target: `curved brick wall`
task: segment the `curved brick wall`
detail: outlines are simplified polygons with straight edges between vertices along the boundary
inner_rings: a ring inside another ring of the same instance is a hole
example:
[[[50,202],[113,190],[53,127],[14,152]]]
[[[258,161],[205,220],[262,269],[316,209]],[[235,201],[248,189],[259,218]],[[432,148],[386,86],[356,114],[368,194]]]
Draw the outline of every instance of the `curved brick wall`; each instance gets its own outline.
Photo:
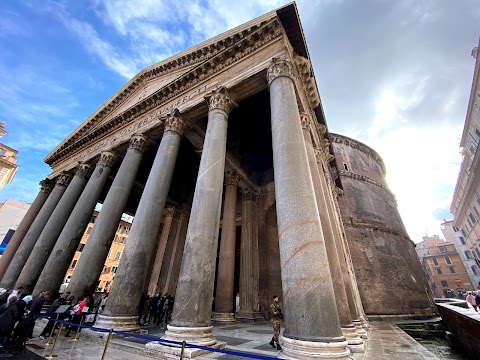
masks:
[[[363,305],[367,315],[403,315],[430,312],[430,302],[426,290],[425,278],[412,241],[409,237],[398,212],[395,198],[388,188],[385,179],[385,167],[381,158],[375,151],[362,143],[350,138],[335,134],[330,134],[330,138],[335,154],[344,193],[338,200]]]

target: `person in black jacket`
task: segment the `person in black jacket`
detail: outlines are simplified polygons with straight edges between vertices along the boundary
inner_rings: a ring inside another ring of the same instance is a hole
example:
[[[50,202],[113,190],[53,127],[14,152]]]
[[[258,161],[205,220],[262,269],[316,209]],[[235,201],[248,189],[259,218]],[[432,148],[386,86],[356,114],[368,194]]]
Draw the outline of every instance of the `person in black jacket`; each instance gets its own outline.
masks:
[[[28,316],[34,320],[32,323],[28,336],[29,339],[33,339],[33,331],[35,323],[36,317],[36,316],[40,314],[43,306],[45,302],[46,301],[50,300],[50,293],[51,292],[47,291],[45,292],[41,292],[39,296],[35,297],[32,301],[29,309]]]
[[[16,296],[12,296],[7,303],[0,306],[0,347],[4,347],[5,343],[9,337],[11,332],[11,328],[15,321],[17,316],[17,307],[14,303],[18,300]]]

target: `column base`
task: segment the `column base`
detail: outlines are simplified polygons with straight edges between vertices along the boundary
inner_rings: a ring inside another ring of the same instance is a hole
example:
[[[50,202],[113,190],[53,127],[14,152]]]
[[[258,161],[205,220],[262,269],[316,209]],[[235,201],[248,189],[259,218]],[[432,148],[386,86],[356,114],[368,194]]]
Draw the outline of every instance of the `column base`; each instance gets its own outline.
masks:
[[[176,344],[165,342],[156,341],[147,343],[144,347],[147,349],[160,352],[166,358],[178,359],[180,357],[182,350],[181,342],[184,341],[190,345],[196,345],[220,349],[226,348],[227,344],[226,342],[218,342],[213,336],[212,332],[213,326],[201,327],[178,327],[167,325],[167,330],[163,339],[169,341],[174,341],[181,344]],[[194,358],[211,352],[210,351],[196,348],[189,347],[191,348],[185,348],[183,354],[184,358]]]
[[[94,326],[100,328],[111,329],[128,332],[139,331],[140,327],[138,323],[138,316],[113,316],[103,315],[99,314],[96,321]]]
[[[261,312],[249,311],[241,311],[240,309],[240,311],[236,313],[236,320],[242,322],[253,322],[263,320],[265,320]]]
[[[355,325],[358,335],[363,339],[368,339],[368,336],[367,332],[364,327],[362,322],[359,320],[354,320],[351,322]]]
[[[224,323],[234,323],[236,322],[235,315],[234,313],[214,312],[212,312],[212,321]]]
[[[351,326],[345,327],[341,327],[342,334],[344,335],[347,341],[349,350],[353,353],[364,353],[365,351],[365,347],[364,342],[359,335],[356,330],[356,327],[352,324]]]
[[[317,342],[298,340],[287,338],[280,335],[280,341],[283,351],[278,356],[277,358],[295,360],[307,360],[330,359],[337,359],[348,360],[350,353],[347,341],[333,342],[329,343],[323,342]]]

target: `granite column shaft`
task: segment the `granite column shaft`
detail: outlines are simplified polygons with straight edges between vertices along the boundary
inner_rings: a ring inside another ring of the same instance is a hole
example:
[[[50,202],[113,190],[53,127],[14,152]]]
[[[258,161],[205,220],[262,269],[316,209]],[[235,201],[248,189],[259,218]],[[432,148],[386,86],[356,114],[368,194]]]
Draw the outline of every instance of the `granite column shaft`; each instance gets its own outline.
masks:
[[[69,216],[67,221],[56,242],[35,286],[34,292],[39,292],[45,290],[56,294],[62,283],[66,272],[88,224],[101,193],[111,171],[111,168],[116,158],[115,154],[108,152],[104,152],[100,154],[100,159],[96,166],[85,187]]]
[[[34,247],[16,282],[16,286],[23,286],[27,294],[30,293],[35,286],[55,244],[80,196],[86,185],[91,166],[86,164],[80,164],[77,169],[76,173],[58,203],[36,242]]]
[[[185,124],[177,110],[173,115],[169,116],[165,122],[165,128],[163,136],[138,206],[126,246],[111,288],[108,302],[104,311],[97,319],[97,326],[127,330],[138,330],[138,306],[148,274],[153,250],[157,239],[163,213],[169,190]]]
[[[49,179],[40,181],[41,189],[33,202],[30,206],[14,233],[0,259],[0,279],[2,279],[12,259],[33,222],[37,216],[52,190],[53,185]]]
[[[134,135],[130,141],[129,147],[106,197],[101,210],[99,214],[78,262],[67,289],[77,298],[87,292],[91,292],[95,291],[98,280],[101,274],[107,257],[124,210],[128,200],[148,142],[147,138],[141,135]]]
[[[39,237],[44,228],[66,189],[71,176],[67,174],[61,174],[57,180],[55,186],[42,207],[35,219],[32,223],[17,251],[13,260],[7,269],[0,285],[5,288],[13,288]]]
[[[285,329],[282,336],[283,356],[293,359],[305,359],[307,353],[320,358],[327,352],[339,359],[347,359],[349,354],[346,340],[341,331],[330,269],[314,191],[296,97],[293,66],[289,61],[274,59],[267,71],[270,95],[273,157],[277,216],[285,322]]]
[[[225,190],[223,217],[217,277],[217,285],[215,301],[215,312],[212,318],[217,321],[230,322],[235,322],[234,305],[234,280],[235,264],[236,220],[237,190],[239,178],[235,172],[227,172],[225,175],[225,181],[226,185]]]

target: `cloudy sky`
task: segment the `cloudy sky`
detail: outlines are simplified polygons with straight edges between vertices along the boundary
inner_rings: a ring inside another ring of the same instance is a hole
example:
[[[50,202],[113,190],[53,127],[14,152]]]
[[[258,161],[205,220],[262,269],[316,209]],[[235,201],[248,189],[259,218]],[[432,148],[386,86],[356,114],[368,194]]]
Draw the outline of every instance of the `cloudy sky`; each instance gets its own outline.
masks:
[[[469,53],[478,43],[480,32],[480,2],[476,0],[361,0],[310,0],[297,3],[330,131],[355,138],[375,149],[385,161],[389,187],[397,198],[400,212],[411,238],[417,243],[424,234],[439,234],[442,220],[451,218],[449,211],[461,159],[459,143],[464,123],[475,63]],[[283,5],[288,2],[273,0],[255,1],[195,0],[170,1],[154,0],[81,0],[75,1],[3,0],[0,7],[0,120],[5,121],[9,134],[0,140],[18,151],[18,171],[13,182],[0,190],[0,203],[9,198],[31,203],[39,190],[38,182],[51,172],[42,159],[81,123],[140,70],[178,52]]]

